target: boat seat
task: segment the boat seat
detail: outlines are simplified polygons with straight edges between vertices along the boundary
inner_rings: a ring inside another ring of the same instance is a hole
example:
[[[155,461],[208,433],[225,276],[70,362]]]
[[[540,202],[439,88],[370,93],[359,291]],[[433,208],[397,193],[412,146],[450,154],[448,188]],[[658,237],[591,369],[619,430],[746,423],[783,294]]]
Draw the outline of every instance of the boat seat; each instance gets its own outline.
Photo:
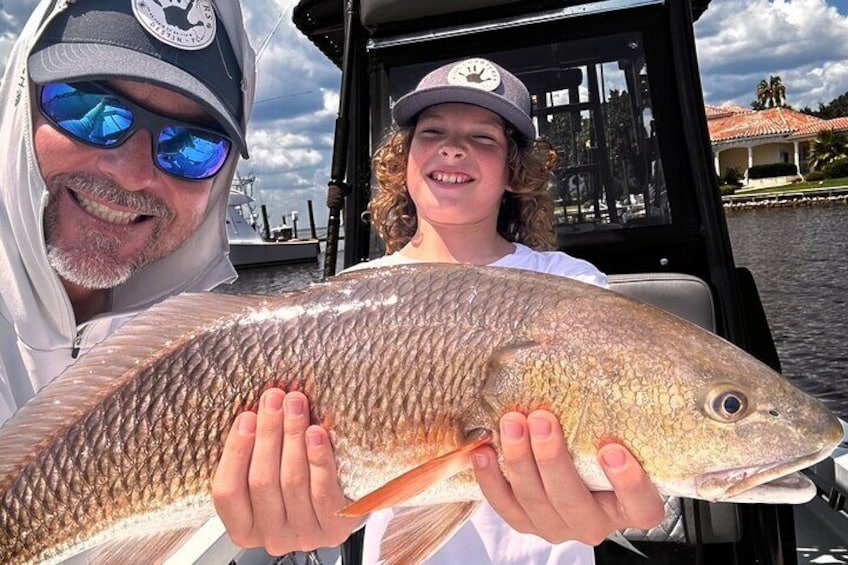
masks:
[[[610,289],[638,300],[651,304],[698,325],[711,332],[716,333],[716,320],[713,297],[709,285],[698,277],[677,273],[638,273],[612,275],[608,276]],[[741,537],[736,505],[728,503],[712,503],[675,497],[665,497],[666,514],[661,524],[650,530],[627,529],[623,532],[625,537],[632,541],[644,541],[694,543],[699,540],[703,543],[737,542]],[[694,528],[700,522],[700,535]]]
[[[697,277],[683,273],[655,273],[620,274],[608,276],[610,288],[615,291],[658,307],[698,325],[714,334],[716,330],[716,321],[712,293],[706,282]]]

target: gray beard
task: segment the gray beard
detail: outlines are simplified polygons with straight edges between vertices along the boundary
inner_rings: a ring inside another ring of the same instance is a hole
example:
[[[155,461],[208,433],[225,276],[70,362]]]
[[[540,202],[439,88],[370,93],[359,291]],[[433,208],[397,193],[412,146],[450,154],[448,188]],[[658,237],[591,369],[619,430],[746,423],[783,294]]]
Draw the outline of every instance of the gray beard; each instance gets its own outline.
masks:
[[[95,239],[89,247],[86,256],[51,245],[47,246],[47,258],[50,265],[62,279],[81,287],[94,290],[111,289],[127,281],[141,267],[136,264],[111,260],[110,252],[114,251],[115,246],[106,241]]]
[[[121,239],[105,235],[100,231],[82,234],[85,247],[63,248],[55,244],[52,228],[58,221],[58,190],[80,189],[84,193],[148,214],[170,215],[166,206],[148,194],[125,191],[116,184],[102,177],[78,174],[64,174],[52,179],[52,184],[58,185],[59,189],[50,191],[44,217],[44,225],[48,262],[61,278],[80,287],[99,290],[113,288],[127,281],[141,268],[154,260],[151,254],[159,239],[161,227],[155,229],[148,247],[132,259],[117,259],[116,254],[120,247]],[[80,230],[89,231],[80,226]]]

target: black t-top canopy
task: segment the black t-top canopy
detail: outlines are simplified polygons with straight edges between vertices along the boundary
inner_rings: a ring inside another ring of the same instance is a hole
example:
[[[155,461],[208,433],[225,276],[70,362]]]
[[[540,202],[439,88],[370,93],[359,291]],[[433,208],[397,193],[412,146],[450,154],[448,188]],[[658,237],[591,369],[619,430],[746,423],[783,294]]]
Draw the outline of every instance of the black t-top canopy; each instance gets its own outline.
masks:
[[[425,1],[403,0],[360,0],[360,21],[373,37],[379,37],[498,19],[557,8],[593,3],[582,0],[429,0]],[[339,67],[343,58],[345,0],[301,0],[294,9],[293,21],[298,29]],[[694,21],[708,8],[710,0],[691,0]]]

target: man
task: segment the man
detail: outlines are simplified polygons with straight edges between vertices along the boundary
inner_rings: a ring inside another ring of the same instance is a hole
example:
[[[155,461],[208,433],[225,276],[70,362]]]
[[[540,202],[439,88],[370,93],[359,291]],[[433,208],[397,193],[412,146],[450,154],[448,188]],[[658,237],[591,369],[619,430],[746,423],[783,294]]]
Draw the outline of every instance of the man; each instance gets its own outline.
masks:
[[[253,100],[255,82],[254,53],[247,38],[239,2],[112,0],[79,0],[73,3],[43,0],[35,9],[13,49],[0,90],[0,136],[2,148],[0,198],[0,424],[80,356],[138,312],[178,292],[207,290],[236,277],[228,256],[225,217],[230,185],[239,156],[247,157],[245,131]],[[209,537],[186,544],[180,551],[194,555],[209,546]],[[71,561],[86,562],[86,553]]]
[[[135,313],[178,292],[207,290],[236,276],[229,260],[224,218],[231,181],[239,155],[247,157],[245,131],[255,88],[254,51],[250,48],[238,2],[113,0],[82,0],[72,3],[43,0],[35,9],[13,49],[0,90],[0,136],[3,153],[0,189],[0,408],[0,424],[36,392]]]

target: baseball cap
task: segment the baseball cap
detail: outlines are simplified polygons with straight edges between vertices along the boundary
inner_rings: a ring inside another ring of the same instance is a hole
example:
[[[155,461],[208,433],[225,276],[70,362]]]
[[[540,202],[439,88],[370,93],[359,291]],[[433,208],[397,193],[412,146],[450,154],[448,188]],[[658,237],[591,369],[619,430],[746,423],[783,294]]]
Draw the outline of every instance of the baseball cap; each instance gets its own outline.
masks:
[[[525,142],[535,139],[536,131],[530,116],[531,108],[531,99],[527,88],[518,78],[494,62],[481,58],[471,58],[444,65],[429,73],[420,81],[415,90],[401,97],[392,108],[393,117],[396,123],[401,126],[409,125],[421,111],[430,106],[446,103],[466,103],[482,107],[499,115],[517,130]]]
[[[242,71],[224,27],[215,12],[210,0],[190,0],[185,4],[176,0],[87,0],[72,3],[51,22],[33,49],[29,59],[30,76],[37,84],[115,79],[138,80],[173,90],[195,101],[213,116],[232,139],[244,157],[248,156],[245,134],[246,122],[243,114]]]

